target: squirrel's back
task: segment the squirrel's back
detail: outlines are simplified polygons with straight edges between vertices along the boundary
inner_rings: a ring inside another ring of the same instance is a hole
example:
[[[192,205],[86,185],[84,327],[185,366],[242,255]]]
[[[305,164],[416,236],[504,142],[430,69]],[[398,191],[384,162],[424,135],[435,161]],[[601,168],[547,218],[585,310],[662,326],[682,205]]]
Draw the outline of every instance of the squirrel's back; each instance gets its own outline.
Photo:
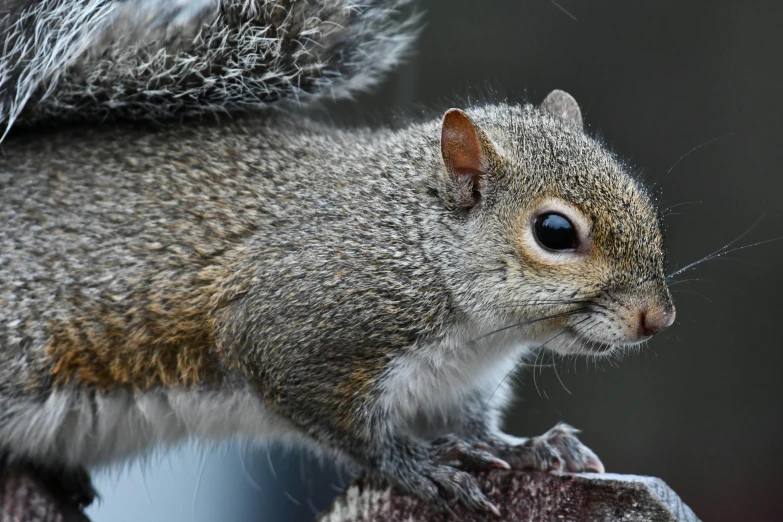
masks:
[[[387,329],[380,344],[366,328],[378,319],[378,309],[367,310],[362,330],[356,327],[367,292],[389,292],[389,317],[403,309],[426,318],[427,286],[409,279],[418,270],[424,281],[433,280],[435,267],[426,261],[419,224],[427,207],[426,185],[416,178],[416,168],[400,165],[405,136],[388,131],[339,130],[304,121],[278,118],[246,120],[227,124],[176,125],[152,130],[118,125],[108,129],[82,128],[31,138],[19,136],[6,141],[0,163],[0,276],[0,396],[8,397],[35,388],[46,394],[50,388],[74,383],[106,392],[126,387],[147,390],[162,386],[215,387],[231,372],[225,356],[216,357],[218,312],[253,286],[253,292],[272,307],[289,296],[300,294],[299,307],[282,308],[260,327],[271,343],[287,344],[285,321],[299,321],[304,332],[295,342],[328,348],[329,331],[310,310],[332,300],[336,315],[346,309],[345,298],[355,299],[351,318],[332,316],[331,322],[348,322],[341,334],[343,343],[352,327],[359,347],[375,343],[375,351],[395,341]],[[421,162],[436,151],[436,141],[415,143]],[[389,259],[398,259],[403,270],[390,270]],[[337,287],[347,285],[355,287],[349,297]],[[408,325],[410,317],[404,315],[394,321]],[[344,296],[339,306],[330,291]]]

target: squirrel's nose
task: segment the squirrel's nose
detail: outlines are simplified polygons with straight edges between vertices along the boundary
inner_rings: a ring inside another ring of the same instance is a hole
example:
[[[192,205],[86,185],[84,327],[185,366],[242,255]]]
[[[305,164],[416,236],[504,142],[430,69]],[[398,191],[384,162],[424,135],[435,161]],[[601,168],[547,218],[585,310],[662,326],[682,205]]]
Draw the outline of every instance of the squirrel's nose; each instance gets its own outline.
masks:
[[[649,337],[658,332],[672,325],[674,321],[676,313],[673,307],[668,308],[656,307],[651,308],[640,310],[637,332],[637,337],[642,338]]]

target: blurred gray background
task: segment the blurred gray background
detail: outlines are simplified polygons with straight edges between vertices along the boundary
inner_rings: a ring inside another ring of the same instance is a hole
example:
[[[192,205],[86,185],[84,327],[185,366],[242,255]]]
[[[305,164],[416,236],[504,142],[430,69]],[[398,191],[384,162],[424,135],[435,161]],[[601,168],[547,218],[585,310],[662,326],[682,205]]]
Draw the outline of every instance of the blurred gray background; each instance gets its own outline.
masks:
[[[737,244],[741,246],[782,236],[783,152],[781,127],[783,80],[783,7],[779,2],[575,0],[468,0],[418,1],[427,21],[414,57],[375,93],[331,109],[337,120],[378,124],[399,122],[398,114],[457,105],[468,97],[539,101],[554,87],[569,91],[581,103],[589,127],[641,170],[645,179],[658,187],[663,208],[675,205],[666,220],[671,270],[696,260],[737,237],[763,216],[761,223]],[[629,354],[622,362],[557,360],[557,374],[550,368],[521,372],[518,403],[507,419],[507,430],[518,435],[540,434],[561,419],[583,429],[583,440],[601,457],[609,471],[659,476],[669,483],[703,520],[783,520],[779,469],[783,463],[783,398],[780,381],[783,351],[780,341],[783,241],[734,252],[680,277],[694,280],[674,285],[678,322],[640,354]],[[89,512],[94,521],[310,521],[346,481],[329,466],[296,452],[230,447],[213,450],[190,449],[97,477],[104,501]]]

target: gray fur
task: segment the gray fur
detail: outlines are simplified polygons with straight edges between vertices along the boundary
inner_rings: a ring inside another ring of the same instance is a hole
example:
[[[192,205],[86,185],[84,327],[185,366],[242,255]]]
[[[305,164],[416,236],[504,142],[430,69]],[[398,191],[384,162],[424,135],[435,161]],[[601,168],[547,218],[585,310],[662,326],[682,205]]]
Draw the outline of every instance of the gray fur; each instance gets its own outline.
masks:
[[[325,97],[344,98],[377,84],[380,76],[401,61],[415,34],[416,16],[401,14],[410,0],[138,0],[15,0],[0,12],[0,41],[4,46],[0,70],[0,124],[8,130],[14,122],[47,124],[59,120],[147,119],[157,121],[259,108],[285,100],[303,102]]]
[[[102,414],[125,424],[143,416],[132,402],[190,389],[190,407],[177,406],[163,396],[167,418],[177,419],[202,397],[240,394],[247,405],[223,413],[219,435],[264,436],[266,432],[248,433],[247,411],[269,411],[300,437],[438,503],[444,490],[475,509],[492,509],[468,475],[442,463],[444,456],[462,447],[464,461],[493,464],[471,444],[482,443],[513,464],[540,469],[603,469],[595,455],[577,441],[571,428],[561,426],[540,439],[513,439],[501,433],[497,422],[510,394],[500,383],[521,357],[540,344],[570,354],[629,343],[627,328],[641,302],[672,309],[663,271],[662,239],[653,202],[620,162],[579,128],[530,106],[493,105],[465,111],[489,140],[493,153],[478,206],[466,212],[440,155],[441,120],[413,123],[401,130],[338,129],[285,119],[248,118],[228,124],[177,125],[147,130],[118,125],[108,129],[84,129],[8,139],[0,163],[0,438],[0,446],[16,458],[43,459],[69,467],[111,460],[111,444],[101,444]],[[590,254],[576,265],[538,261],[524,244],[530,214],[541,197],[573,204],[592,225]],[[168,383],[169,373],[160,371],[160,380],[120,380],[129,363],[112,359],[136,339],[131,355],[145,362],[173,349],[175,357],[190,354],[187,342],[163,341],[162,317],[197,316],[191,343],[209,340],[206,357],[217,369],[196,380]],[[69,352],[55,352],[63,323],[76,329],[72,342],[88,354],[65,383],[57,381]],[[124,445],[140,451],[156,443],[155,436],[145,432],[146,439]],[[119,396],[126,410],[96,407]],[[184,430],[162,432],[209,437],[211,430]],[[456,437],[429,444],[423,439],[451,433]],[[172,426],[198,425],[190,415]],[[39,440],[19,439],[18,433],[39,433]],[[540,318],[565,312],[574,314],[546,321]],[[61,414],[78,405],[83,414]],[[86,445],[103,450],[98,459]]]

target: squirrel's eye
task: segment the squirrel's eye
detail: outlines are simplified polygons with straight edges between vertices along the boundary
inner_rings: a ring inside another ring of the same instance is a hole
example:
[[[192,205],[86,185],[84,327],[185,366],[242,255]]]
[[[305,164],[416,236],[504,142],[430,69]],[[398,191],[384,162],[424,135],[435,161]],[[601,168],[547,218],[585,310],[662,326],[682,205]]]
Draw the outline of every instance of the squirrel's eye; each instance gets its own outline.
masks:
[[[578,245],[576,230],[573,225],[567,218],[560,214],[554,213],[546,213],[539,216],[535,223],[535,232],[537,239],[541,245],[548,249],[557,251],[570,250],[575,250]]]

